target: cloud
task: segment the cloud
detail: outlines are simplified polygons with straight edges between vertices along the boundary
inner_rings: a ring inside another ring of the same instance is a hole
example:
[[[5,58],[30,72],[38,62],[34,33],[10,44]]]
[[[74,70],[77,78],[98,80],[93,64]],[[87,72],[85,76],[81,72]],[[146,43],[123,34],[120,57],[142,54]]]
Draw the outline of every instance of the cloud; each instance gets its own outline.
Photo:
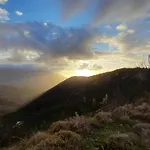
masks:
[[[80,65],[79,68],[79,69],[83,70],[81,69],[86,69],[90,66],[89,65],[88,63],[84,63]]]
[[[33,64],[43,64],[49,68],[53,71],[63,72],[63,74],[73,74],[74,70],[79,69],[89,69],[95,72],[97,69],[98,73],[101,71],[107,71],[106,68],[113,69],[123,66],[124,67],[130,66],[131,62],[134,64],[137,61],[133,54],[140,55],[144,53],[148,53],[150,50],[150,45],[149,24],[142,23],[128,24],[127,23],[128,29],[124,31],[121,30],[117,35],[105,34],[100,33],[99,30],[100,29],[87,27],[73,28],[74,27],[67,28],[63,28],[54,24],[47,22],[10,23],[6,22],[2,23],[1,21],[0,26],[0,63],[9,63],[24,64],[28,63]],[[108,44],[110,51],[105,51],[100,52],[93,49],[94,43],[101,43]],[[121,55],[127,55],[124,57]]]
[[[100,38],[98,42],[99,43],[104,43],[108,44],[111,48],[116,49],[116,51],[118,51],[126,53],[136,52],[138,54],[145,52],[147,52],[147,54],[150,50],[149,46],[150,36],[147,31],[147,30],[144,25],[142,28],[142,29],[137,27],[136,32],[132,29],[128,29],[125,31],[120,32],[115,36],[110,36],[106,35]]]
[[[23,13],[17,10],[15,13],[17,14],[15,15],[22,16],[23,14]]]
[[[103,67],[102,66],[97,64],[93,64],[90,68],[91,70],[95,70],[100,71]]]
[[[0,4],[6,4],[8,1],[9,0],[0,0]]]
[[[103,69],[102,68],[102,66],[94,63],[95,64],[87,63],[84,63],[80,64],[80,65],[78,69],[82,70],[86,69],[95,71]]]
[[[8,14],[9,15],[8,11],[6,9],[0,8],[0,21],[4,21],[9,20]]]
[[[123,24],[121,24],[117,26],[116,29],[116,30],[123,31],[127,30],[128,29],[127,25]]]
[[[126,32],[133,34],[131,33],[135,33],[135,30],[131,29],[130,29]]]
[[[82,10],[83,11],[84,11],[86,7],[86,11],[89,10],[87,11],[93,10],[94,16],[93,14],[93,19],[94,23],[111,22],[126,22],[147,17],[150,16],[149,10],[150,12],[150,0],[91,0],[82,0],[78,1],[70,0],[62,0],[63,4],[63,16],[65,16],[65,18],[69,18],[70,16],[74,15]],[[90,8],[89,6],[90,4]]]
[[[1,53],[7,52],[9,55],[7,59],[10,61],[34,61],[43,61],[48,63],[51,59],[52,58],[60,58],[65,57],[71,59],[89,59],[93,57],[94,53],[92,49],[92,45],[96,40],[99,35],[99,31],[96,29],[89,28],[85,27],[77,28],[62,28],[51,23],[47,23],[46,27],[44,23],[34,22],[30,22],[28,23],[0,23],[0,47]]]
[[[116,29],[117,30],[122,32],[119,34],[124,34],[124,32],[126,32],[130,34],[136,33],[135,32],[135,30],[131,29],[130,30],[126,24],[121,24],[117,26]]]

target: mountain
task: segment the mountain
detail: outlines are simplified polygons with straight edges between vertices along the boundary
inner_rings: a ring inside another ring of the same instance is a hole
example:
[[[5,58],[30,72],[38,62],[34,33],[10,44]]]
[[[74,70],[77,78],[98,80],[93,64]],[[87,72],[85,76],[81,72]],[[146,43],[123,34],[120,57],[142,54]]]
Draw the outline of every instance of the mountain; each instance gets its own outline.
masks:
[[[90,77],[72,77],[57,85],[40,96],[34,100],[23,107],[12,113],[6,115],[2,117],[2,122],[4,126],[3,131],[5,131],[5,124],[7,124],[6,129],[7,129],[11,130],[10,134],[13,135],[21,136],[36,128],[43,128],[50,124],[50,122],[72,116],[76,113],[81,114],[86,114],[94,112],[99,109],[104,110],[110,110],[124,104],[134,102],[150,91],[150,69],[134,68],[136,69],[121,69],[111,72],[101,74]],[[11,129],[18,121],[24,124],[16,130]]]
[[[65,79],[66,78],[58,74],[47,71],[42,70],[37,70],[14,68],[0,68],[0,73],[1,71],[0,78],[0,114],[8,113],[8,112],[12,111],[17,108],[29,102],[37,97],[46,91],[51,88]]]
[[[4,114],[10,112],[12,112],[13,111],[21,106],[20,103],[17,102],[17,100],[21,100],[21,91],[17,88],[12,86],[4,85],[0,85],[0,114]]]
[[[38,72],[33,74],[28,77],[26,77],[17,82],[14,83],[15,86],[21,89],[26,92],[26,99],[24,96],[24,101],[27,101],[27,99],[31,99],[30,100],[35,98],[36,97],[37,97],[42,94],[49,89],[50,89],[59,83],[65,80],[66,78],[63,76],[59,74],[45,71],[43,72]],[[28,96],[27,94],[28,92]]]

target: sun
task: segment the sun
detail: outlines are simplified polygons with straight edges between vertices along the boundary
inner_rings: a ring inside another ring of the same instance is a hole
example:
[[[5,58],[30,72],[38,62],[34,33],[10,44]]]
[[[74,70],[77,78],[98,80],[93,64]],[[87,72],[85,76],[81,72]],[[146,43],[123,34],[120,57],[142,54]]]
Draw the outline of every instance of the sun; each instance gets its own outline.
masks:
[[[77,76],[87,76],[85,77],[92,76],[93,75],[92,71],[87,69],[82,69],[84,70],[77,70],[76,73]]]

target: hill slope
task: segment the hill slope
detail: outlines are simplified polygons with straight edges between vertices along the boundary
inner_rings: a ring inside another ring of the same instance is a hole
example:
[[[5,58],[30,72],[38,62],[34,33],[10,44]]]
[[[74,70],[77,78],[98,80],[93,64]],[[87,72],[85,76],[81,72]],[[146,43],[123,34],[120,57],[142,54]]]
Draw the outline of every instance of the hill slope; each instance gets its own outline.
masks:
[[[3,132],[5,128],[11,130],[11,133],[10,134],[19,135],[20,136],[28,131],[32,128],[38,127],[45,122],[49,124],[48,122],[52,122],[53,120],[57,120],[72,116],[77,112],[80,114],[84,114],[92,112],[101,109],[109,110],[118,106],[133,102],[138,98],[143,96],[145,92],[150,92],[150,69],[143,69],[137,68],[135,69],[122,69],[111,72],[98,75],[91,77],[73,77],[61,83],[48,91],[30,103],[13,113],[7,115],[2,118],[4,126]],[[18,129],[13,132],[13,127],[17,121],[22,121],[23,125]],[[5,127],[5,124],[9,124],[9,126]]]
[[[132,104],[127,104],[108,112],[101,111],[96,113],[92,116],[78,116],[78,115],[68,119],[55,122],[51,125],[50,125],[48,129],[44,131],[38,131],[34,133],[29,137],[26,137],[17,143],[9,146],[9,148],[5,148],[1,150],[33,150],[31,149],[38,150],[74,150],[149,150],[150,146],[150,123],[149,125],[150,119],[150,99],[148,98],[142,101],[138,101]]]

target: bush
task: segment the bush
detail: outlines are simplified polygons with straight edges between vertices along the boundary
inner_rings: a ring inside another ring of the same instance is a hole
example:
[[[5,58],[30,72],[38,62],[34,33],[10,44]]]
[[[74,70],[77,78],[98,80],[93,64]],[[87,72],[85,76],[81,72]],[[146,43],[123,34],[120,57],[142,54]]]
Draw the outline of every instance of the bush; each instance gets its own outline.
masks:
[[[128,104],[117,108],[113,110],[112,115],[112,116],[115,120],[119,120],[122,116],[129,116],[130,118],[131,112],[132,108],[133,110],[133,105],[132,104]]]
[[[55,123],[54,123],[50,126],[49,131],[50,133],[54,133],[59,131],[62,130],[69,130],[79,133],[85,133],[89,132],[91,128],[91,124],[90,119],[87,118],[82,116],[78,116],[76,117],[75,117],[65,121],[59,121]]]
[[[142,142],[142,144],[143,142],[145,146],[150,147],[150,124],[146,123],[140,123],[136,124],[134,127],[133,125],[133,130],[140,138]]]
[[[122,106],[123,107],[119,107],[114,110],[113,111],[112,113],[113,119],[118,120],[119,120],[123,117],[124,119],[124,116],[127,116],[132,119],[144,120],[145,121],[150,121],[150,106],[149,104],[144,102],[145,103],[141,103],[137,105],[130,104]]]
[[[30,139],[24,142],[25,144],[26,145],[28,146],[26,147],[35,145],[49,137],[50,135],[45,132],[39,132],[35,134],[30,138]],[[23,145],[22,144],[22,146],[23,146]]]
[[[150,134],[150,124],[148,123],[139,123],[133,126],[133,130],[135,133],[139,133],[145,131],[146,130],[147,132],[148,130]]]
[[[76,148],[79,150],[82,145],[82,139],[80,135],[74,132],[61,130],[61,131],[58,132],[54,134],[53,135],[42,132],[39,132],[31,137],[29,140],[24,140],[20,143],[14,147],[13,147],[6,149],[2,149],[5,150],[72,150]]]
[[[15,146],[8,149],[6,150],[28,150],[28,148],[34,147],[36,145],[40,143],[40,142],[45,140],[51,136],[45,132],[39,132],[33,135],[28,139],[28,138],[23,139],[20,143],[16,144]]]
[[[95,119],[100,123],[109,123],[113,121],[112,118],[112,114],[109,112],[100,112],[95,115]]]
[[[111,150],[109,149],[114,150],[133,150],[135,146],[135,142],[136,143],[138,138],[137,137],[137,136],[132,133],[123,133],[121,134],[115,134],[110,136],[107,142],[104,147],[106,147],[103,149],[107,150]]]
[[[71,130],[71,129],[73,125],[70,121],[58,121],[54,123],[50,126],[49,131],[51,133],[59,132],[61,130]]]
[[[48,138],[44,140],[39,143],[38,143],[33,147],[30,149],[37,150],[72,150],[76,148],[76,149],[81,147],[81,136],[79,134],[69,131],[62,131],[64,130],[60,131],[56,133]]]
[[[131,110],[132,116],[134,118],[146,121],[150,121],[150,107],[148,103],[141,103],[143,104],[133,107],[135,108]]]

